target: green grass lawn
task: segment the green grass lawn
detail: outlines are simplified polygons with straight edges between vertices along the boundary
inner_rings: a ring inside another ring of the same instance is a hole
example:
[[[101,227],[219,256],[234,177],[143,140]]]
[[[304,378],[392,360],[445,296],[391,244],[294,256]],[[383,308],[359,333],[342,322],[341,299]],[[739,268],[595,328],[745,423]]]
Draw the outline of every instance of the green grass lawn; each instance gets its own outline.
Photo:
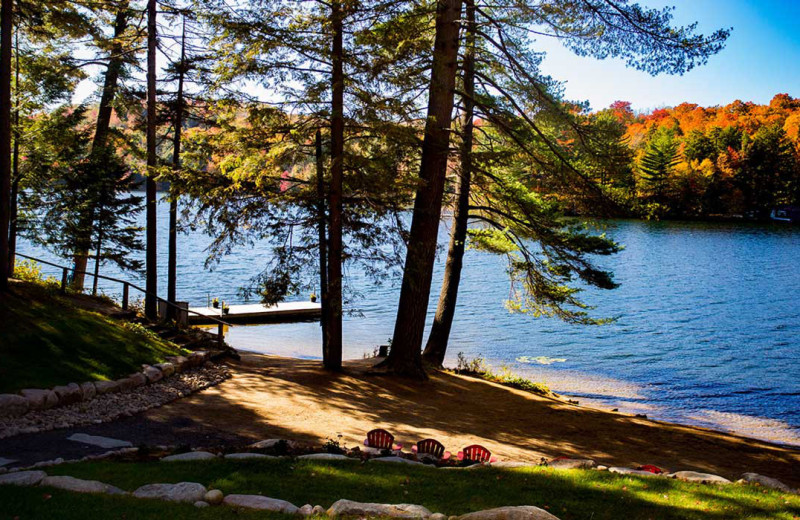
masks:
[[[41,285],[26,283],[13,285],[13,293],[0,302],[0,329],[3,333],[0,348],[0,393],[17,391],[24,388],[47,388],[72,382],[78,383],[99,379],[116,379],[140,370],[143,363],[158,363],[179,352],[177,347],[143,328],[76,307],[68,299]]]
[[[364,464],[357,461],[328,462],[282,459],[265,461],[141,462],[96,462],[69,464],[48,468],[48,473],[102,481],[130,491],[146,483],[192,481],[230,493],[259,494],[290,501],[299,507],[307,503],[327,507],[340,498],[370,502],[421,504],[433,511],[453,515],[507,505],[533,505],[547,509],[561,519],[625,519],[792,519],[800,517],[800,497],[754,487],[737,485],[717,486],[687,483],[670,479],[626,477],[599,471],[555,470],[547,468],[450,470],[372,462]],[[13,503],[9,511],[23,518],[49,518],[43,512],[57,503],[41,500],[42,490],[19,499],[16,490],[0,489],[0,504]],[[104,513],[115,498],[64,497],[58,499],[72,504],[83,513],[72,516],[71,504],[58,518],[117,518]],[[184,519],[183,513],[169,505],[161,505],[165,516]],[[89,504],[97,500],[97,513]],[[119,501],[120,507],[127,507],[128,501]]]

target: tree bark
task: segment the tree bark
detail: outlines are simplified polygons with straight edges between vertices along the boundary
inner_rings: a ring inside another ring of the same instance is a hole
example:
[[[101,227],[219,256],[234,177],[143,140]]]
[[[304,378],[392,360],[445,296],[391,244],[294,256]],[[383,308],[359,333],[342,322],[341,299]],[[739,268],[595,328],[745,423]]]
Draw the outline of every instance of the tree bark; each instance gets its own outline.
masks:
[[[157,226],[156,185],[154,178],[156,165],[156,59],[156,0],[148,0],[147,47],[147,113],[146,136],[147,167],[146,188],[146,281],[145,314],[148,319],[154,320],[158,318],[157,299]]]
[[[466,244],[469,212],[469,204],[472,164],[474,101],[474,69],[475,17],[474,0],[465,0],[467,24],[463,69],[463,81],[464,95],[461,100],[464,107],[464,122],[461,152],[461,171],[458,180],[458,199],[454,210],[448,254],[437,310],[428,340],[423,353],[423,361],[438,367],[442,365],[446,352],[455,312]]]
[[[8,262],[9,276],[13,277],[15,266],[16,247],[18,228],[18,200],[19,184],[20,180],[19,175],[19,141],[20,137],[19,118],[19,82],[20,78],[19,57],[19,27],[15,32],[15,45],[14,57],[15,61],[14,104],[14,123],[13,136],[14,142],[12,156],[12,173],[10,203],[9,244],[9,253]]]
[[[328,365],[328,345],[327,341],[328,335],[327,318],[328,284],[327,271],[328,267],[327,254],[326,231],[325,188],[321,130],[317,130],[315,137],[316,178],[317,196],[318,226],[319,256],[320,294],[322,342],[323,364]]]
[[[386,363],[391,370],[400,375],[421,378],[426,377],[422,364],[421,348],[430,293],[449,150],[449,138],[453,105],[459,42],[459,22],[462,0],[439,0],[437,6],[434,48],[428,107],[419,177],[421,182],[417,190],[396,322],[393,337],[392,349]]]
[[[331,22],[333,34],[332,49],[332,71],[331,80],[332,94],[331,117],[331,175],[329,193],[329,212],[330,218],[329,233],[328,282],[328,301],[326,323],[328,329],[327,340],[327,354],[324,366],[331,370],[340,370],[342,358],[342,258],[343,254],[342,221],[343,205],[342,201],[343,169],[344,123],[343,26],[343,15],[341,2],[336,0],[331,3]]]
[[[183,117],[183,92],[185,68],[185,16],[183,20],[180,63],[178,74],[178,87],[177,91],[174,124],[173,155],[173,169],[178,172],[182,166],[180,160]],[[177,193],[170,185],[169,232],[168,255],[168,301],[174,304],[176,303],[177,251]],[[170,319],[176,317],[176,309],[171,306],[167,306],[167,315]]]
[[[0,291],[7,291],[9,287],[8,280],[11,274],[9,270],[9,232],[10,210],[11,172],[11,72],[12,50],[13,12],[13,0],[1,0],[0,5]]]
[[[128,26],[129,14],[127,2],[121,4],[115,18],[114,25],[114,38],[104,78],[104,83],[98,110],[94,136],[90,153],[90,162],[101,154],[107,145],[113,108],[112,104],[118,89],[119,77],[124,64],[123,55],[124,49],[121,38]],[[78,237],[76,250],[74,256],[74,275],[72,283],[72,287],[79,291],[83,289],[88,260],[88,254],[91,244],[91,236],[87,231],[87,236]],[[86,216],[86,220],[79,229],[92,229],[94,217],[92,209]]]

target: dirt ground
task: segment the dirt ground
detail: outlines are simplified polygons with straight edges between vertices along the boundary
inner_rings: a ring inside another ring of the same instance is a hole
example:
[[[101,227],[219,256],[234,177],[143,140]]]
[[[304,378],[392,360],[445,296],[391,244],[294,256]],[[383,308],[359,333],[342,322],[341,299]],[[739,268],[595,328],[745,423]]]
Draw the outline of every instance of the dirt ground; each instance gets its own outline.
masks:
[[[418,440],[428,437],[439,439],[453,453],[472,443],[483,444],[502,460],[537,461],[562,455],[595,459],[599,464],[625,466],[652,464],[668,469],[706,471],[737,480],[742,473],[750,471],[778,478],[792,486],[800,486],[800,450],[710,430],[650,420],[570,404],[475,379],[447,373],[433,373],[429,381],[423,383],[366,373],[374,360],[346,361],[344,373],[334,374],[321,370],[320,362],[243,353],[241,361],[233,362],[234,377],[218,386],[143,414],[150,424],[167,423],[180,416],[206,429],[250,439],[283,438],[322,443],[330,437],[348,446],[361,445],[367,431],[379,427],[389,430],[408,449]]]

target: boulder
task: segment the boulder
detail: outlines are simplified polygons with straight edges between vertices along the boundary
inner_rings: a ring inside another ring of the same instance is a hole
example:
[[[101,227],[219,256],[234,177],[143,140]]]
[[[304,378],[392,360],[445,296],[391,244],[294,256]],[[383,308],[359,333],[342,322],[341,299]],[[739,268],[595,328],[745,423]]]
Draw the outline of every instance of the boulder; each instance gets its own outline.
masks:
[[[209,504],[216,505],[222,503],[224,497],[222,491],[215,489],[206,492],[203,500]]]
[[[146,385],[148,381],[147,377],[142,372],[136,372],[138,373],[131,374],[128,378],[132,384],[134,388],[140,387]]]
[[[532,506],[511,506],[507,507],[502,507],[481,511],[471,513],[459,516],[457,520],[559,520],[555,516],[542,509]]]
[[[692,471],[680,471],[667,475],[670,477],[685,481],[692,482],[723,484],[730,484],[731,481],[720,476],[712,474]]]
[[[324,460],[359,460],[357,459],[351,459],[346,456],[341,454],[323,453],[315,453],[313,454],[302,455],[297,457],[299,459]]]
[[[326,509],[319,505],[315,505],[312,510],[312,514],[317,516],[321,515],[326,514]]]
[[[143,369],[142,373],[146,376],[148,383],[154,383],[160,381],[165,375],[157,368],[152,366],[148,366]]]
[[[33,470],[35,471],[22,471],[4,474],[0,475],[0,485],[36,486],[48,475],[43,471]]]
[[[313,508],[314,507],[309,504],[307,504],[301,507],[300,506],[298,513],[303,516],[309,516],[313,514]]]
[[[66,438],[68,440],[96,446],[107,449],[132,447],[132,442],[99,436],[94,436],[83,433],[76,433]]]
[[[244,460],[251,459],[276,459],[277,457],[259,453],[249,453],[245,452],[243,453],[233,453],[224,455],[224,459]]]
[[[115,381],[96,381],[94,384],[98,394],[115,393],[120,391],[120,385]]]
[[[188,365],[191,367],[197,367],[202,366],[205,362],[207,357],[207,353],[203,351],[197,351],[191,353],[188,357]]]
[[[123,491],[113,486],[97,481],[80,479],[69,476],[49,476],[42,479],[40,485],[52,487],[69,491],[81,493],[100,493],[121,494]]]
[[[397,456],[390,456],[388,457],[382,457],[370,459],[371,462],[376,462],[395,463],[415,465],[425,465],[421,462],[415,461]]]
[[[517,461],[501,461],[499,462],[491,463],[491,467],[498,468],[526,468],[537,467],[538,465],[534,463],[529,463]]]
[[[96,396],[97,392],[93,382],[85,382],[79,385],[81,390],[82,396],[82,401],[88,401],[92,399]]]
[[[295,515],[299,513],[299,508],[289,502],[283,500],[275,499],[259,495],[230,494],[224,497],[223,504],[230,506],[237,507],[276,512]]]
[[[11,416],[18,416],[27,412],[30,406],[29,402],[26,398],[19,395],[11,394],[0,394],[0,417]]]
[[[254,443],[248,446],[249,448],[260,449],[270,449],[274,448],[281,443],[286,443],[287,448],[294,448],[295,444],[293,441],[281,439],[266,439]]]
[[[206,508],[210,506],[211,505],[207,502],[203,501],[195,501],[193,505],[197,508]]]
[[[50,409],[58,404],[58,397],[53,391],[45,389],[24,389],[19,393],[29,402],[29,408],[33,410]]]
[[[448,518],[447,516],[441,513],[433,513],[429,518],[429,520],[447,520]]]
[[[794,492],[791,488],[782,482],[776,479],[755,473],[743,473],[741,479],[748,483],[757,484],[767,488],[775,489],[784,492]]]
[[[174,356],[168,358],[175,368],[176,372],[181,372],[187,368],[189,360],[184,356]]]
[[[432,513],[426,508],[422,506],[410,504],[391,504],[363,503],[342,499],[334,503],[327,511],[328,516],[333,517],[343,516],[409,518],[407,519],[419,518],[426,519],[430,517]]]
[[[666,475],[652,473],[647,471],[621,467],[609,467],[608,472],[626,475],[631,475],[647,477],[661,477]]]
[[[159,369],[163,373],[164,377],[168,377],[172,375],[176,372],[175,365],[169,362],[165,362],[163,363],[159,363],[153,366]]]
[[[596,465],[595,461],[590,459],[557,459],[548,462],[548,466],[557,469],[590,469],[595,467]]]
[[[139,488],[133,492],[133,496],[140,498],[151,498],[179,502],[193,503],[203,500],[207,492],[205,487],[199,483],[187,482],[183,482],[175,484],[169,484],[161,483],[145,485]]]
[[[211,453],[203,451],[193,451],[195,452],[190,452],[172,455],[164,457],[159,460],[167,462],[182,461],[189,461],[208,460],[213,459],[217,456]]]
[[[59,406],[67,405],[79,402],[83,399],[83,393],[79,385],[75,383],[70,383],[67,385],[54,387],[53,392],[58,396]]]

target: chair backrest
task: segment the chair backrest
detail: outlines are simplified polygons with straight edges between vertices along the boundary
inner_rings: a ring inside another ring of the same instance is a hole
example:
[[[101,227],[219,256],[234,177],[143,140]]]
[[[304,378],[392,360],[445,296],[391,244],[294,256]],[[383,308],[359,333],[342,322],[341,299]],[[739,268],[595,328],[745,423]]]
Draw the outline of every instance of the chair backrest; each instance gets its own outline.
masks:
[[[478,462],[488,462],[491,458],[491,452],[483,446],[477,445],[470,445],[462,450],[465,460],[468,460]]]
[[[367,433],[367,439],[369,447],[381,449],[392,449],[394,444],[394,436],[387,431],[382,429],[375,429]]]
[[[429,438],[417,442],[417,454],[430,454],[440,459],[444,454],[445,448],[443,444],[436,440],[431,438]]]

